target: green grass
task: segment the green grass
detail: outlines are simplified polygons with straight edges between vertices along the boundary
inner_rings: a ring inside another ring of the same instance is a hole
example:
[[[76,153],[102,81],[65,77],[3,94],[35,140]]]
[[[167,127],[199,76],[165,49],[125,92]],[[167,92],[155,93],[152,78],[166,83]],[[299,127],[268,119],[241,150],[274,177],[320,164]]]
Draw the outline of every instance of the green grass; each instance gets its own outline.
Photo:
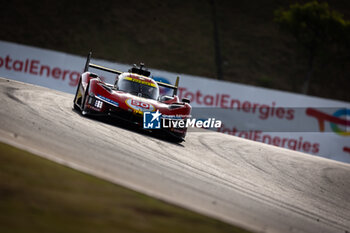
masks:
[[[140,1],[136,0],[120,1],[116,0],[94,1],[90,0],[80,1],[71,1],[67,0],[55,1],[40,0],[34,1],[12,0],[3,3],[0,18],[0,39],[86,56],[87,52],[92,48],[95,57],[123,63],[132,64],[142,61],[149,67],[177,72],[216,78],[213,38],[213,29],[210,0],[148,0]],[[266,0],[240,1],[216,0],[218,24],[222,52],[224,80],[295,92],[300,92],[307,70],[307,60],[294,49],[293,39],[281,34],[273,21],[275,9],[297,2],[292,0],[286,1]],[[348,89],[350,70],[349,59],[341,64],[336,64],[336,59],[330,57],[317,62],[314,75],[310,87],[310,95],[350,101],[350,95]],[[329,2],[330,8],[344,14],[346,20],[350,20],[350,0],[333,0]],[[268,83],[260,80],[269,77]]]
[[[77,233],[82,232],[87,233],[124,232],[247,232],[230,225],[166,203],[139,193],[66,167],[5,144],[0,143],[0,232],[5,233],[72,232]]]

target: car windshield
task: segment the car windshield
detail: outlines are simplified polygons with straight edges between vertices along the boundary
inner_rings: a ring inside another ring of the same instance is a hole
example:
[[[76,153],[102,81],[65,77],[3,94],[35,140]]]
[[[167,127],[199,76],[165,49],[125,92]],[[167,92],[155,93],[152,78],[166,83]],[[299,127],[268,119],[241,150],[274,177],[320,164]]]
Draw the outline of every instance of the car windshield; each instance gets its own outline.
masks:
[[[122,78],[118,80],[118,90],[126,92],[143,97],[153,99],[157,99],[159,94],[159,90],[157,86],[152,83],[144,82],[137,80],[141,82],[132,81],[134,79],[127,77],[126,78]]]

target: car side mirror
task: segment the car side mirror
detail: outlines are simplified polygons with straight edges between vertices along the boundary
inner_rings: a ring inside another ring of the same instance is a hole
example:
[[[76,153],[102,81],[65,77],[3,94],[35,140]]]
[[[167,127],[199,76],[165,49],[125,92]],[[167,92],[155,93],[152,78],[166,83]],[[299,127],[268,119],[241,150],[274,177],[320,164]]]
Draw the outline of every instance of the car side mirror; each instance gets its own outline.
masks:
[[[190,104],[190,100],[186,98],[182,98],[182,102],[185,103],[186,103]]]
[[[168,101],[173,99],[173,97],[169,96],[165,96],[167,95],[163,96],[162,96],[159,98],[161,102],[163,102]]]

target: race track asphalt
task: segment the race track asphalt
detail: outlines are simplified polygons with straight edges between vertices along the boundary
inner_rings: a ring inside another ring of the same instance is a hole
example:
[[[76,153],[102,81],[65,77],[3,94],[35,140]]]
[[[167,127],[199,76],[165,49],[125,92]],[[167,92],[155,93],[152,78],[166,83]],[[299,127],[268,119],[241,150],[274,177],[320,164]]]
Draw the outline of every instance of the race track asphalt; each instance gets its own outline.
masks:
[[[135,130],[110,124],[94,119],[84,117],[72,109],[73,95],[15,81],[0,78],[0,140],[35,153],[55,161],[161,199],[257,232],[350,232],[350,165],[239,138],[214,132],[205,131],[189,132],[184,143],[178,144],[172,143]]]

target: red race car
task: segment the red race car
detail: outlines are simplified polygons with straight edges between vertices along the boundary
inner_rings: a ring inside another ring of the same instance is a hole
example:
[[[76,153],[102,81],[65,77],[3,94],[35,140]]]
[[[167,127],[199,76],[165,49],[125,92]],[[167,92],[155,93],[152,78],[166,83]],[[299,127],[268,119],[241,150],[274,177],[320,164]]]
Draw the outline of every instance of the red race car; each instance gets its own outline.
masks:
[[[138,67],[135,66],[127,72],[123,72],[90,63],[91,55],[91,51],[88,55],[83,75],[81,75],[74,99],[74,108],[82,113],[82,115],[99,115],[111,117],[131,122],[146,130],[165,133],[170,136],[174,140],[179,142],[184,141],[187,129],[185,122],[190,116],[191,110],[190,101],[186,99],[179,100],[177,93],[179,78],[178,76],[175,85],[171,85],[153,80],[149,71],[144,69],[143,64]],[[99,75],[88,71],[90,67],[105,71],[114,73],[118,75],[114,84],[109,84],[102,81]],[[159,86],[173,89],[173,96],[159,96]]]

